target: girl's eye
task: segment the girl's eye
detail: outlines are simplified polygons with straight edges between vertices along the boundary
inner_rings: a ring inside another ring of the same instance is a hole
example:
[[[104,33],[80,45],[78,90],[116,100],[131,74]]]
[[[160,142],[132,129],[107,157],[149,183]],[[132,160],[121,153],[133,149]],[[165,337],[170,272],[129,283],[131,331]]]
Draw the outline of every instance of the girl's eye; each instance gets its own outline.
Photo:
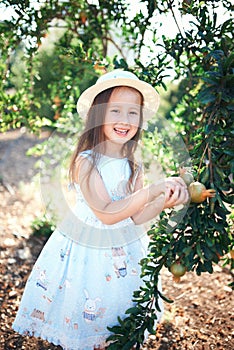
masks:
[[[111,109],[111,113],[119,113],[119,110],[117,109]]]
[[[130,113],[129,114],[134,116],[138,116],[139,114],[139,112],[135,111],[130,111]]]

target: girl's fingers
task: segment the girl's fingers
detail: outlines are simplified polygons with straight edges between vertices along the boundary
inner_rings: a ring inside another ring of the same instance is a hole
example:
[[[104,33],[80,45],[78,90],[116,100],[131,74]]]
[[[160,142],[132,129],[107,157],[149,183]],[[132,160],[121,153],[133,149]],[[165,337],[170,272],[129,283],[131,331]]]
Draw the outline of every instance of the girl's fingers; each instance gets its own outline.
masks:
[[[187,186],[184,181],[181,177],[171,177],[166,179],[166,186],[165,199],[165,203],[166,207],[170,208],[180,204],[184,204],[188,202],[189,200],[189,196]]]
[[[189,193],[188,195],[187,187],[185,188],[179,185],[178,185],[176,186],[175,187],[173,193],[169,198],[166,196],[166,205],[169,207],[172,207],[180,204],[184,204],[188,202],[189,198]],[[168,198],[168,201],[167,199]]]
[[[168,205],[173,206],[176,201],[178,200],[179,194],[180,190],[179,192],[179,187],[177,186],[175,186],[174,190],[172,194],[172,196],[171,194],[168,200]]]
[[[178,198],[178,204],[184,204],[188,202],[189,198],[189,194],[187,188],[183,190],[182,190],[179,197]]]
[[[171,188],[166,188],[165,195],[165,201],[167,202],[171,197],[173,192]]]

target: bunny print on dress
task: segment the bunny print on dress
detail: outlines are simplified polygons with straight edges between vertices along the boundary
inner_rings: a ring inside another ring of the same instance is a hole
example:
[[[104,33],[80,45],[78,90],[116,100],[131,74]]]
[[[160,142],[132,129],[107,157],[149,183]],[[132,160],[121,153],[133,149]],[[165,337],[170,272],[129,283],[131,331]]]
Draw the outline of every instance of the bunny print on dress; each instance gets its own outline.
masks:
[[[84,307],[83,316],[86,322],[89,323],[95,320],[97,316],[97,302],[99,302],[102,300],[98,297],[94,299],[91,299],[89,296],[88,292],[85,288],[84,292],[86,297],[86,301]]]

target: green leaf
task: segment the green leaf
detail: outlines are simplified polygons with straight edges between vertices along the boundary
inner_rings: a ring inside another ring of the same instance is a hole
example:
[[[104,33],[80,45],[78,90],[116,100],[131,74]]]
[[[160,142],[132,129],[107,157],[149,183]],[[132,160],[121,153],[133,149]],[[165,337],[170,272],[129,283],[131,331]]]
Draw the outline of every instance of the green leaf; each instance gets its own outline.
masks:
[[[108,330],[114,333],[119,334],[125,335],[125,331],[124,328],[121,327],[121,326],[115,325],[117,326],[108,327]]]
[[[209,260],[210,260],[212,259],[214,254],[208,247],[203,245],[202,248],[202,249],[204,253],[205,258]]]
[[[151,318],[152,319],[148,319],[147,324],[147,329],[150,334],[155,334],[156,332],[155,327],[155,323],[153,319]]]
[[[135,315],[140,314],[142,313],[142,309],[141,311],[138,307],[132,307],[128,309],[124,312],[127,314],[131,314]]]
[[[205,236],[204,237],[205,241],[208,246],[208,247],[212,247],[214,244],[214,239],[209,238],[211,237]]]
[[[209,274],[213,273],[213,271],[212,262],[207,260],[205,261],[204,262],[204,266],[207,272],[211,273]]]
[[[136,343],[136,341],[135,340],[131,340],[129,341],[124,345],[123,345],[121,349],[124,350],[131,350],[132,348]]]
[[[174,301],[173,300],[168,298],[162,293],[158,290],[158,293],[161,298],[168,303],[173,303]]]

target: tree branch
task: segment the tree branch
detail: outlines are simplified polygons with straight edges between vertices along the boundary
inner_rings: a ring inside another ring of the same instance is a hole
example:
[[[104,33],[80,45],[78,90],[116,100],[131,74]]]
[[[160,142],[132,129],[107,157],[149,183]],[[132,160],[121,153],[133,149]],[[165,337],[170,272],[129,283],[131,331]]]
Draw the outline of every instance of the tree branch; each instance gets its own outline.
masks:
[[[123,51],[119,45],[109,36],[107,36],[103,37],[104,40],[109,41],[113,44],[120,53],[122,56],[124,60],[127,60],[127,58],[123,52]]]

